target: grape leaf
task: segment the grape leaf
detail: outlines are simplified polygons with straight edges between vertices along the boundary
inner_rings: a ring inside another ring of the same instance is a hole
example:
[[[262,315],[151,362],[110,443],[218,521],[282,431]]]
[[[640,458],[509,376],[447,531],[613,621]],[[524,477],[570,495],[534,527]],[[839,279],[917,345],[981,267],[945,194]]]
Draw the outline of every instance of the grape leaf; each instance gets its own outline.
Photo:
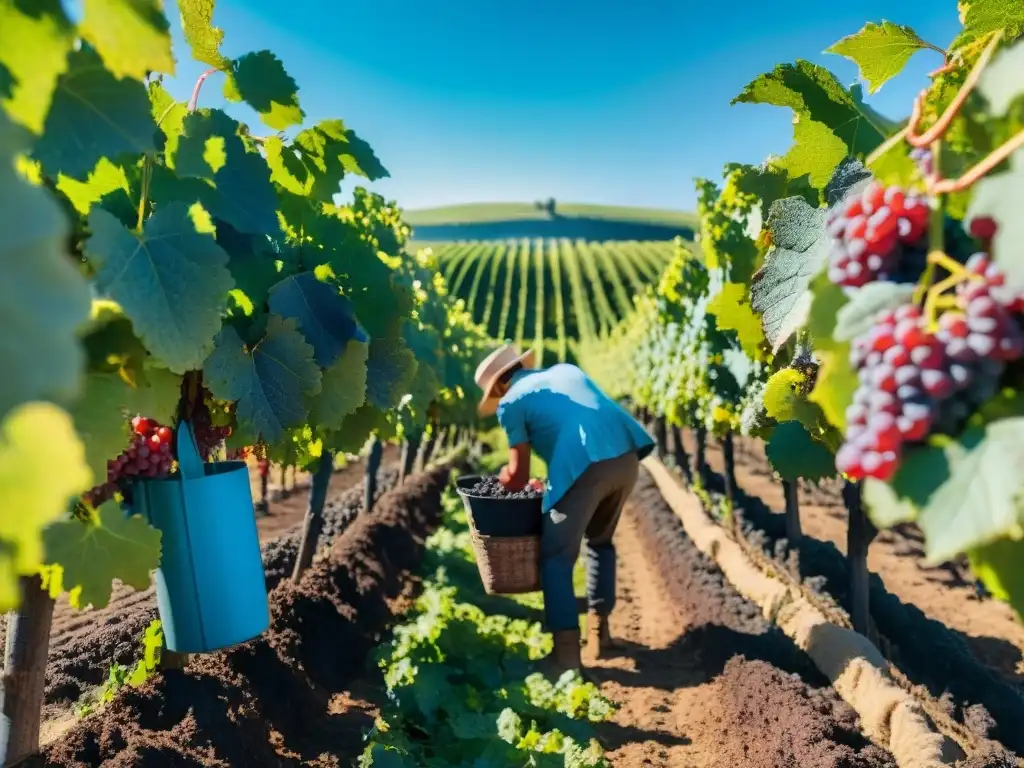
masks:
[[[1024,541],[1003,538],[968,552],[971,570],[984,584],[990,593],[998,599],[1009,603],[1017,613],[1019,618],[1024,620],[1024,570],[1020,567],[1024,554]]]
[[[810,287],[813,297],[806,325],[806,329],[811,338],[814,351],[835,349],[836,345],[833,335],[836,326],[839,310],[849,302],[843,288],[832,283],[825,272],[821,272],[811,282]]]
[[[824,189],[824,201],[830,208],[850,196],[860,193],[871,182],[872,174],[857,158],[847,156],[836,167]]]
[[[85,449],[67,413],[52,403],[34,402],[22,405],[7,414],[0,424],[0,507],[6,511],[0,517],[0,611],[12,610],[21,598],[16,576],[33,574],[42,561],[43,555],[42,531],[47,525],[66,516],[68,500],[91,486],[92,477],[85,460]]]
[[[179,9],[184,36],[192,51],[193,56],[196,60],[223,71],[230,69],[231,62],[220,53],[220,47],[223,41],[223,30],[213,26],[214,0],[178,0],[177,4]]]
[[[926,538],[926,553],[929,563],[950,561],[959,553],[990,543],[1003,536],[1024,537],[1021,503],[1024,479],[1018,470],[1024,463],[1024,417],[1004,419],[990,423],[983,428],[970,429],[945,449],[950,471],[949,477],[942,482],[919,511],[917,521]]]
[[[309,423],[325,429],[340,429],[345,418],[356,411],[366,401],[367,365],[369,345],[357,340],[350,340],[341,355],[332,366],[323,371],[321,391],[309,400]]]
[[[84,17],[80,27],[81,34],[100,55],[107,69],[119,79],[127,76],[142,81],[150,72],[175,73],[175,62],[172,55],[169,28],[160,0],[84,0]]]
[[[809,430],[816,430],[821,420],[821,410],[798,391],[806,381],[805,375],[792,368],[784,368],[777,371],[771,376],[766,384],[763,397],[766,412],[768,416],[782,422],[794,420],[800,422]]]
[[[996,30],[1002,30],[1005,41],[1011,41],[1024,34],[1024,0],[972,0],[964,19],[964,33],[980,37]]]
[[[285,70],[280,60],[270,51],[265,50],[246,54],[234,61],[224,88],[225,97],[231,101],[244,101],[256,111],[267,126],[278,131],[286,129],[293,125],[301,124],[305,116],[299,105],[297,85]]]
[[[313,358],[313,349],[298,331],[295,321],[270,314],[267,320],[265,334],[254,346],[247,347],[233,327],[225,325],[217,337],[215,348],[204,366],[206,384],[216,398],[237,402],[237,418],[251,432],[272,443],[277,441],[288,428],[302,424],[307,415],[303,397],[319,393],[322,385],[321,372]]]
[[[828,181],[837,164],[848,154],[848,148],[845,142],[840,138],[825,124],[808,118],[798,118],[793,129],[793,142],[786,154],[779,162],[791,178],[806,180],[810,187],[816,190],[821,189]]]
[[[0,385],[0,419],[18,403],[42,399],[68,402],[77,394],[84,357],[77,341],[76,329],[89,315],[90,299],[89,288],[65,251],[69,224],[61,208],[45,190],[24,181],[14,169],[14,155],[24,148],[28,133],[11,123],[0,112],[0,197],[4,201],[0,209],[0,269],[5,277],[0,282],[0,322],[5,330],[0,340],[0,358],[4,372]]]
[[[337,453],[357,453],[366,444],[368,435],[388,429],[388,422],[383,412],[367,402],[345,418],[341,428],[325,438],[325,447]]]
[[[101,609],[108,606],[114,578],[139,591],[149,588],[151,571],[159,567],[161,555],[161,533],[138,515],[126,516],[115,501],[107,501],[96,511],[96,515],[87,523],[74,519],[57,522],[43,531],[47,565],[59,566],[59,580],[61,589],[68,592],[73,607]]]
[[[353,314],[352,306],[335,285],[319,280],[313,272],[302,272],[283,279],[270,289],[268,301],[269,310],[285,318],[294,318],[305,339],[313,346],[315,360],[320,368],[327,368],[336,361],[351,339],[367,343],[368,339],[358,325]]]
[[[272,178],[290,192],[324,202],[330,202],[339,190],[339,185],[346,173],[355,173],[373,181],[390,176],[369,145],[346,127],[341,120],[326,120],[297,134],[293,143],[287,146],[275,137],[265,143],[268,163],[272,170]]]
[[[262,307],[265,303],[271,287],[280,281],[282,274],[276,262],[282,258],[274,249],[270,240],[263,236],[241,233],[226,223],[218,222],[216,239],[218,243],[227,253],[229,257],[228,266],[238,290],[242,291],[256,307]]]
[[[386,410],[398,404],[412,382],[415,373],[416,363],[415,357],[402,338],[396,337],[379,337],[371,340],[367,365],[367,402],[381,410]]]
[[[44,132],[35,145],[34,158],[39,161],[45,174],[53,179],[60,173],[77,178],[87,175],[104,155],[113,160],[126,153],[137,155],[155,151],[156,125],[151,115],[148,94],[141,82],[127,78],[119,80],[104,68],[97,54],[86,46],[68,55],[68,69],[58,79],[49,113],[45,122]]]
[[[850,341],[870,330],[876,324],[876,320],[880,313],[911,303],[915,288],[914,284],[900,284],[882,281],[869,283],[855,291],[850,301],[841,307],[836,314],[836,323],[833,336],[837,341]]]
[[[715,315],[717,327],[722,330],[735,330],[741,346],[749,357],[756,360],[761,357],[761,345],[765,339],[760,319],[751,309],[746,285],[738,283],[726,283],[721,290],[708,304],[707,313]]]
[[[234,284],[226,266],[228,257],[211,235],[197,230],[198,213],[192,212],[180,201],[159,208],[147,221],[141,236],[129,231],[113,215],[96,208],[89,216],[91,235],[86,244],[86,254],[97,266],[95,285],[97,292],[118,301],[155,358],[177,373],[198,368],[209,352],[221,324],[220,310]]]
[[[762,267],[756,272],[751,281],[751,306],[761,317],[765,336],[775,353],[799,329],[806,323],[811,303],[811,295],[808,290],[811,280],[823,267],[831,242],[825,231],[825,210],[811,208],[802,198],[794,197],[775,202],[771,207],[767,224],[773,234],[773,244]]]
[[[241,125],[220,110],[198,110],[187,115],[183,122],[181,136],[170,136],[166,148],[168,164],[178,178],[166,172],[154,175],[153,199],[158,202],[185,199],[192,194],[214,217],[225,220],[241,233],[279,235],[280,227],[276,212],[278,203],[267,165],[258,153],[247,151],[239,135]],[[195,184],[191,179],[202,179],[203,184]]]
[[[858,386],[858,377],[849,364],[849,344],[844,343],[829,351],[816,350],[815,354],[819,359],[819,370],[815,386],[808,399],[820,407],[822,412],[829,423],[841,430],[845,430],[845,411],[853,400],[853,396]]]
[[[10,79],[10,87],[3,90],[1,103],[12,120],[37,134],[41,132],[50,107],[57,78],[67,70],[67,57],[74,39],[74,29],[65,14],[60,0],[33,0],[30,4],[19,0],[0,0],[0,28],[3,32],[5,43],[0,46],[0,71],[5,71]]]
[[[86,377],[84,393],[70,409],[76,428],[85,443],[87,461],[97,483],[105,481],[107,474],[107,462],[117,457],[128,445],[130,437],[130,417],[141,415],[155,419],[161,424],[172,424],[180,396],[181,376],[162,369],[147,371],[145,386],[132,387],[116,373],[91,373]]]
[[[1007,276],[1007,282],[1018,289],[1024,290],[1024,260],[1016,256],[1017,246],[1024,241],[1024,218],[1020,214],[1019,202],[1024,192],[1024,147],[1015,151],[1009,160],[1010,170],[999,174],[988,175],[975,184],[974,193],[967,216],[967,220],[983,215],[992,217],[999,225],[991,248],[995,259]]]
[[[859,68],[861,77],[867,82],[869,93],[874,94],[889,80],[900,73],[915,52],[930,47],[912,28],[883,20],[881,24],[869,22],[858,32],[843,38],[824,52],[843,56],[854,62]]]
[[[109,195],[117,193],[123,194],[125,201],[131,204],[128,198],[130,191],[129,181],[124,169],[104,157],[100,160],[84,182],[64,175],[59,175],[56,186],[69,200],[80,214],[87,215],[94,204],[98,203]]]
[[[766,454],[774,469],[782,479],[793,482],[801,478],[816,481],[831,477],[836,474],[835,457],[825,445],[811,437],[807,430],[798,421],[786,421],[776,426],[766,445]]]
[[[1011,47],[1000,52],[984,70],[978,82],[977,89],[986,99],[994,116],[1001,117],[1006,115],[1015,101],[1024,96],[1024,86],[1020,74],[1024,69],[1024,41],[1019,41]]]

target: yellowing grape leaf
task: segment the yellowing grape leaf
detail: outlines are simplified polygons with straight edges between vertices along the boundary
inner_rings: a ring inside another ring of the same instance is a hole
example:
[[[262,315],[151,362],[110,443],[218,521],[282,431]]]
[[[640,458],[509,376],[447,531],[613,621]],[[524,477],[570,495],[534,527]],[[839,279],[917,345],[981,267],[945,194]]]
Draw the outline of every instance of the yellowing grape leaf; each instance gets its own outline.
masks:
[[[0,425],[0,516],[0,611],[13,610],[19,599],[17,576],[33,574],[43,562],[42,529],[67,514],[69,500],[92,485],[92,477],[85,460],[85,449],[68,414],[54,404],[37,402],[22,405],[9,413]]]
[[[45,555],[47,565],[59,567],[59,571],[51,573],[51,579],[59,581],[59,585],[50,583],[51,594],[59,589],[69,592],[72,605],[77,608],[102,608],[108,606],[114,578],[138,590],[149,588],[151,571],[159,567],[161,555],[161,533],[138,515],[126,516],[118,504],[113,501],[106,501],[91,520],[83,522],[75,518],[54,523],[44,531]]]
[[[849,344],[844,343],[829,351],[815,351],[820,363],[815,386],[809,396],[809,400],[819,406],[827,421],[839,430],[845,430],[845,412],[851,403],[858,384],[858,377],[849,364]]]
[[[80,27],[81,34],[98,52],[108,70],[118,78],[129,77],[142,81],[151,72],[174,74],[175,64],[171,51],[169,28],[160,0],[84,0],[84,17]]]
[[[368,344],[352,339],[347,344],[343,352],[331,366],[323,371],[321,391],[309,400],[309,420],[312,424],[325,429],[340,429],[345,418],[356,411],[366,400]]]
[[[57,78],[67,69],[67,59],[74,37],[74,29],[65,14],[60,0],[32,0],[31,4],[20,0],[0,0],[0,28],[3,32],[4,41],[0,48],[0,71],[6,70],[12,80],[11,87],[0,94],[0,102],[12,120],[37,134],[41,132],[51,103]],[[3,200],[13,199],[4,195]]]
[[[765,340],[760,318],[751,308],[747,286],[739,283],[726,283],[721,290],[708,304],[707,313],[715,315],[717,327],[722,330],[735,330],[741,346],[749,357],[756,360],[761,357],[761,346]]]
[[[162,206],[147,220],[141,236],[129,230],[111,214],[101,209],[94,209],[89,217],[91,235],[86,244],[86,254],[97,267],[95,285],[98,292],[117,301],[154,357],[175,372],[180,373],[200,367],[213,345],[213,340],[221,325],[221,309],[234,282],[227,268],[228,256],[208,233],[198,231],[193,216],[199,217],[199,212],[191,212],[182,202]]]
[[[269,315],[264,336],[254,345],[246,346],[233,327],[226,324],[217,337],[214,350],[204,364],[205,382],[215,396],[224,400],[237,401],[237,418],[248,432],[260,435],[269,443],[277,442],[288,428],[301,425],[307,417],[306,398],[322,391],[322,373],[313,358],[313,348],[305,340],[292,319],[285,320],[276,315]]]
[[[74,265],[65,247],[70,225],[61,208],[45,189],[27,183],[16,172],[13,163],[14,155],[25,148],[27,132],[9,122],[0,111],[0,234],[0,325],[5,330],[0,337],[0,366],[4,372],[0,380],[0,419],[19,403],[38,400],[70,401],[78,394],[83,357],[75,331],[89,317],[90,293],[88,285]]]
[[[766,384],[763,398],[766,412],[768,416],[780,422],[796,420],[809,430],[817,432],[822,416],[820,409],[808,400],[801,390],[806,384],[806,377],[796,369],[784,368],[774,373]]]
[[[930,47],[912,28],[883,20],[881,24],[869,22],[858,32],[841,39],[825,51],[847,57],[859,67],[861,77],[868,83],[868,92],[874,94],[890,79],[900,73],[915,52]]]

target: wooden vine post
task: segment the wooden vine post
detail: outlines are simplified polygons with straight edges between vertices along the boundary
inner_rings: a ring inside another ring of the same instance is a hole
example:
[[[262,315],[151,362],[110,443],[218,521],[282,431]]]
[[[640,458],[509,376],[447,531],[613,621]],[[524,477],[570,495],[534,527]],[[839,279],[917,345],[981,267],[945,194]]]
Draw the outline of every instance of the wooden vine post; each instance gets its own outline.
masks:
[[[849,568],[850,614],[854,630],[868,637],[870,624],[870,584],[867,560],[869,547],[878,532],[865,512],[862,500],[862,489],[860,483],[847,481],[843,488],[843,499],[849,515],[847,543],[847,559]]]
[[[417,468],[421,471],[425,470],[431,459],[438,439],[439,425],[435,423],[430,426],[430,431],[426,439],[422,442],[420,455],[417,458]]]
[[[703,484],[707,482],[706,469],[706,455],[707,429],[703,424],[699,424],[696,428],[695,432],[696,438],[696,446],[694,460],[694,476],[699,482]]]
[[[269,515],[268,485],[270,464],[269,459],[264,458],[259,460],[258,466],[260,481],[260,500],[256,503],[255,508],[257,515],[261,517]]]
[[[668,435],[666,417],[662,415],[655,418],[654,429],[654,435],[657,448],[658,456],[664,459],[668,454]]]
[[[782,480],[785,503],[785,518],[786,534],[790,547],[798,546],[802,538],[802,530],[800,518],[799,505],[798,483]]]
[[[281,464],[280,469],[280,491],[279,491],[281,498],[286,498],[290,495],[290,491],[287,487],[286,482],[286,476],[287,466]]]
[[[413,473],[418,451],[422,438],[422,431],[415,431],[408,434],[403,442],[402,447],[399,474],[399,484],[403,483],[408,476]]]
[[[334,453],[324,450],[312,477],[307,510],[303,523],[303,530],[292,576],[293,582],[298,583],[304,572],[311,564],[323,526],[323,511],[333,470]]]
[[[41,578],[37,575],[20,579],[23,600],[19,608],[8,616],[3,678],[0,688],[0,766],[12,766],[38,750],[51,626],[55,602],[42,587]]]
[[[672,455],[677,468],[682,472],[686,481],[691,483],[692,479],[691,469],[689,465],[689,458],[686,451],[682,435],[682,431],[676,424],[671,425],[672,445]]]
[[[368,513],[373,507],[377,489],[378,474],[383,452],[383,446],[378,436],[374,435],[371,439],[369,451],[367,458],[364,480],[364,488],[363,511]]]
[[[733,432],[729,429],[724,436],[723,441],[723,450],[725,475],[724,479],[725,483],[725,494],[730,506],[734,506],[736,497],[736,488],[735,461]]]

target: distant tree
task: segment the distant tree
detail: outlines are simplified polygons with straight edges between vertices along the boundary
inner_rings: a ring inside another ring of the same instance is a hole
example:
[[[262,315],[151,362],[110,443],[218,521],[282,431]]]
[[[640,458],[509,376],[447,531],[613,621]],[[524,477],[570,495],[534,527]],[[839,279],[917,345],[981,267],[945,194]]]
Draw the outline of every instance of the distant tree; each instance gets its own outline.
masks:
[[[544,207],[548,215],[553,217],[555,215],[556,205],[556,200],[553,198],[549,198],[546,202]]]

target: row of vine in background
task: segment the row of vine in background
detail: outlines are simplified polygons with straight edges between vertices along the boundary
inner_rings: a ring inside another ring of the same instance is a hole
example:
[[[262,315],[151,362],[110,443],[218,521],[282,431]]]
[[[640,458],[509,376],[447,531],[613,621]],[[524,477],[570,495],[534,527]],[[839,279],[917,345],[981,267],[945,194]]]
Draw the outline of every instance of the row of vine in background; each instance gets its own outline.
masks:
[[[784,483],[793,531],[799,536],[797,481],[842,476],[850,518],[851,618],[859,632],[869,627],[867,548],[879,528],[913,521],[924,531],[927,559],[938,563],[964,553],[989,591],[1024,613],[1021,569],[1020,463],[1024,452],[1024,326],[1020,323],[1024,292],[1019,211],[1024,185],[1024,73],[1024,15],[987,0],[960,2],[963,30],[946,49],[923,40],[910,28],[888,22],[872,23],[828,49],[855,61],[871,93],[900,71],[917,50],[943,59],[902,123],[886,119],[864,103],[861,87],[846,88],[827,69],[801,60],[755,78],[733,102],[774,104],[794,110],[794,142],[785,154],[758,165],[729,164],[720,183],[698,180],[700,238],[692,253],[682,243],[657,289],[638,298],[638,312],[607,336],[581,347],[580,360],[605,387],[670,428],[694,428],[701,456],[708,434],[721,438],[728,463],[733,433],[763,439],[770,462]]]

